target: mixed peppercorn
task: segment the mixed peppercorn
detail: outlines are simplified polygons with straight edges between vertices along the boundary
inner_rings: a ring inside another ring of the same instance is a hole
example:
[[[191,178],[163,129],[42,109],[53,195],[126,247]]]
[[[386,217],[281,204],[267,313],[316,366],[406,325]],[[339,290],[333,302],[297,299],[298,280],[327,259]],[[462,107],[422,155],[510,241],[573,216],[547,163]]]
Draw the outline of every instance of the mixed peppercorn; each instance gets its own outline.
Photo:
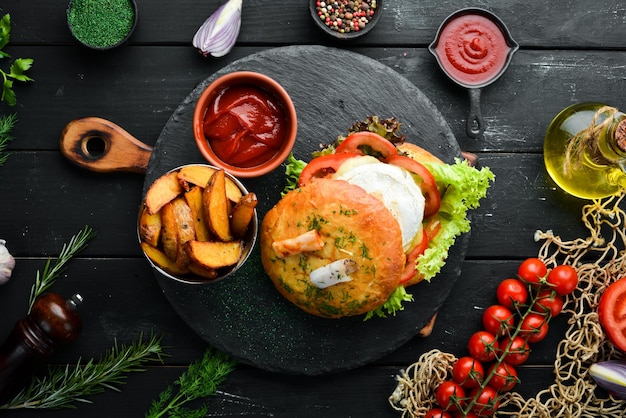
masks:
[[[357,32],[363,29],[372,19],[375,13],[377,6],[377,0],[358,1],[348,0],[329,0],[327,1],[317,1],[316,6],[318,15],[323,22],[332,30],[341,33]]]

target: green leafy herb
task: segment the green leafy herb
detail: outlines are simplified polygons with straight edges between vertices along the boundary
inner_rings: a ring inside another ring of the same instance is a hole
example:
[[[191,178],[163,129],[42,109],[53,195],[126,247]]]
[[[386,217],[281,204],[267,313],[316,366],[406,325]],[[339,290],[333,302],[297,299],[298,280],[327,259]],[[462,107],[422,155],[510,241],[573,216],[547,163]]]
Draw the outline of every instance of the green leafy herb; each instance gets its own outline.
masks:
[[[64,244],[58,258],[52,267],[52,261],[49,257],[44,268],[43,273],[37,272],[36,281],[31,289],[28,312],[29,314],[36,299],[53,285],[56,279],[64,270],[65,264],[77,253],[83,250],[86,246],[89,240],[95,237],[95,233],[90,227],[86,226],[80,232],[72,237],[68,244]]]
[[[16,114],[10,114],[8,115],[0,115],[0,167],[4,164],[8,158],[9,154],[4,152],[9,144],[7,143],[14,139],[11,134],[18,120]]]
[[[128,346],[115,343],[114,347],[106,352],[97,363],[92,360],[81,366],[80,360],[76,366],[55,366],[50,368],[47,376],[40,378],[33,378],[29,385],[4,405],[0,405],[0,409],[15,409],[74,408],[76,403],[91,403],[85,396],[101,393],[106,389],[119,390],[116,386],[125,383],[126,374],[131,372],[144,371],[142,365],[150,361],[162,361],[162,349],[159,337],[153,336],[146,342],[142,338]]]
[[[16,97],[13,88],[13,82],[18,81],[25,82],[33,80],[24,73],[32,67],[34,60],[30,58],[19,58],[14,60],[10,67],[9,72],[0,69],[0,73],[3,78],[3,87],[0,101],[4,101],[10,106],[14,106],[16,103]],[[8,44],[10,39],[11,25],[10,14],[5,14],[0,20],[0,59],[7,58],[11,56],[2,49]]]
[[[307,163],[301,160],[296,159],[292,153],[290,153],[287,159],[285,172],[286,176],[286,181],[287,183],[281,195],[282,196],[288,193],[288,192],[297,188],[300,175],[303,169],[306,167]]]
[[[197,409],[188,409],[184,405],[191,401],[207,397],[215,394],[218,387],[235,368],[236,362],[224,354],[210,348],[204,353],[203,358],[190,365],[174,384],[174,386],[169,386],[159,395],[159,399],[153,402],[146,416],[148,418],[156,418],[165,416],[172,417],[200,418],[206,416],[207,407],[205,405]]]

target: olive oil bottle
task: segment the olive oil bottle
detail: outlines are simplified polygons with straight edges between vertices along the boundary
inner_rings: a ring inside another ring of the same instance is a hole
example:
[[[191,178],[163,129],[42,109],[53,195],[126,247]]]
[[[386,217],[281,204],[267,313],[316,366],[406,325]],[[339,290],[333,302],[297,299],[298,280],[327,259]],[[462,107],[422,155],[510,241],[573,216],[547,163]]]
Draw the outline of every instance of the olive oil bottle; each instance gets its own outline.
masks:
[[[578,103],[570,106],[561,111],[552,121],[547,130],[544,141],[544,160],[547,171],[558,186],[571,195],[586,199],[598,199],[619,193],[626,189],[626,115],[614,108],[600,103]]]

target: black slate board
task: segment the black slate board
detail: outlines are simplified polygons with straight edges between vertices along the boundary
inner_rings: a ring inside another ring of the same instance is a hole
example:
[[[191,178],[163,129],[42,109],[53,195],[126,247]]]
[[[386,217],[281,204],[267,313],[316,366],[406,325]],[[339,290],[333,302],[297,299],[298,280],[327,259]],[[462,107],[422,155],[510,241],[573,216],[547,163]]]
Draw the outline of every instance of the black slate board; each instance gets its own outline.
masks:
[[[305,313],[282,298],[262,269],[258,247],[253,251],[245,266],[228,279],[207,285],[186,285],[172,281],[156,272],[158,283],[174,308],[189,326],[212,346],[247,364],[271,371],[293,374],[315,375],[352,369],[383,357],[417,335],[443,304],[459,275],[470,236],[466,234],[459,238],[451,250],[445,268],[431,283],[421,283],[408,290],[416,300],[395,316],[383,319],[377,318],[364,322],[362,316],[335,320],[319,318]],[[296,158],[307,160],[320,143],[330,142],[355,122],[369,115],[399,118],[410,141],[419,144],[449,163],[461,155],[459,147],[448,125],[436,108],[415,86],[387,66],[362,55],[344,50],[318,46],[294,46],[271,49],[251,55],[226,66],[198,85],[171,116],[155,145],[144,183],[144,192],[153,181],[167,171],[184,164],[205,162],[195,146],[192,130],[192,116],[195,103],[203,89],[218,76],[235,71],[248,70],[266,74],[282,84],[292,98],[298,113],[298,136],[294,150]],[[259,196],[259,220],[279,200],[284,184],[284,172],[282,168],[260,178],[242,180],[247,188]]]

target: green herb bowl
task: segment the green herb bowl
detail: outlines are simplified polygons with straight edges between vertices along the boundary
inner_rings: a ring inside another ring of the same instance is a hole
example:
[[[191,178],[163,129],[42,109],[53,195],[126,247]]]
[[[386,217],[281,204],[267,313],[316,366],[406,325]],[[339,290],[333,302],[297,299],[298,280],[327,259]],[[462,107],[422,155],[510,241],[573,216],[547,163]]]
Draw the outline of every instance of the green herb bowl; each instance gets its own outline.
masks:
[[[81,44],[91,49],[98,50],[107,50],[115,48],[127,42],[136,27],[138,19],[138,8],[135,0],[111,0],[107,2],[94,2],[90,0],[70,0],[67,10],[67,21],[70,31],[75,39]],[[88,11],[86,4],[91,4]]]

